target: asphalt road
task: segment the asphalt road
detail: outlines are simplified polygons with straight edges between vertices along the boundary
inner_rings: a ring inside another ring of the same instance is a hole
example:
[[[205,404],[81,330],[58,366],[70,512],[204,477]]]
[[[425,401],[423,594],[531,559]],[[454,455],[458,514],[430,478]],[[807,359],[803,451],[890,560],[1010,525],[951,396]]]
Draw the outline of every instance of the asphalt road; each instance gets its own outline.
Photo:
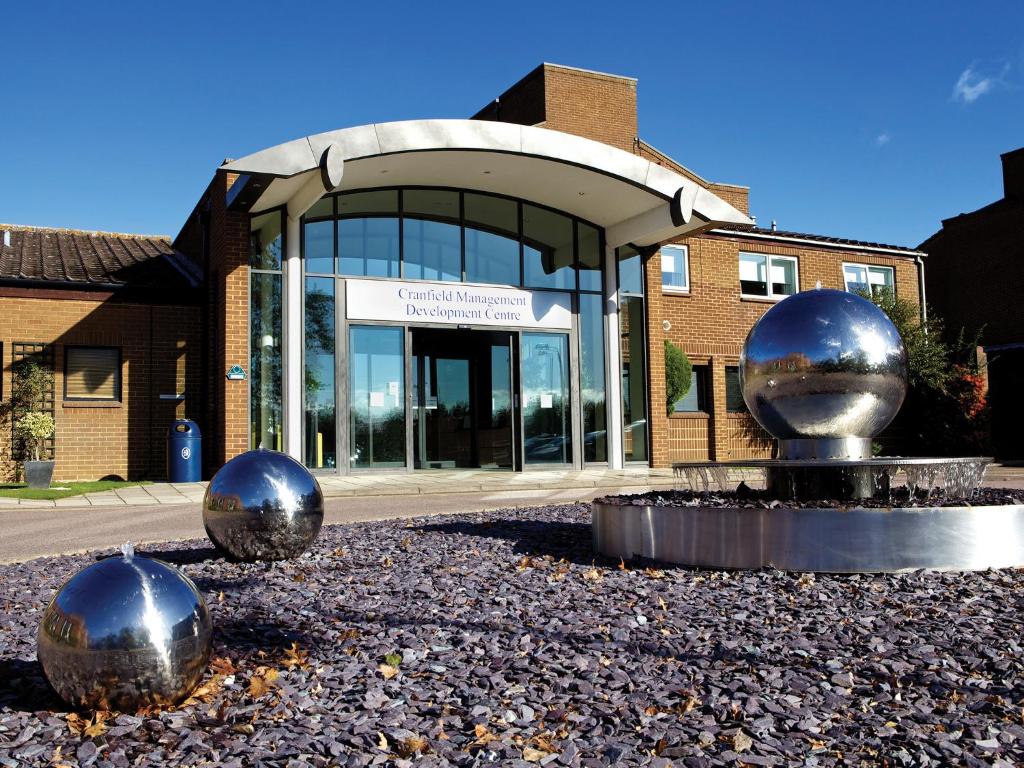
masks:
[[[3,508],[0,512],[0,563],[18,562],[44,556],[116,548],[128,539],[138,544],[206,537],[199,504],[174,504],[165,505],[76,508]],[[325,524],[467,512],[518,506],[528,506],[586,500],[609,493],[611,489],[529,490],[465,494],[436,494],[405,496],[376,496],[329,498],[325,504]],[[622,493],[644,489],[616,489]]]

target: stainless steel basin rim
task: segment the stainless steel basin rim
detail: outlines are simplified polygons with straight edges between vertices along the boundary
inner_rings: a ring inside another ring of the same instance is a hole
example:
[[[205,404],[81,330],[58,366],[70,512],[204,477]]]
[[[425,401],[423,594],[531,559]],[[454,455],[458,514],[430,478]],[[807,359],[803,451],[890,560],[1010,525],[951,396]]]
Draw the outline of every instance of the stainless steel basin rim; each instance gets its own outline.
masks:
[[[642,557],[667,563],[718,569],[753,569],[769,567],[783,570],[842,573],[895,572],[921,569],[965,571],[1024,566],[1024,504],[978,506],[882,508],[779,508],[635,506],[596,502],[591,506],[594,551],[612,558]]]

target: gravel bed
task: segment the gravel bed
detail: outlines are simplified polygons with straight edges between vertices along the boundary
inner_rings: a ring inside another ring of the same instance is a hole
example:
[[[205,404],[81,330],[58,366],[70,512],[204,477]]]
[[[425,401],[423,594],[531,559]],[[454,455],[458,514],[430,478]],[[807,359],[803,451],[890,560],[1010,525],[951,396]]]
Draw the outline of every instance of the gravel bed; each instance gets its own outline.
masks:
[[[1024,571],[817,577],[777,572],[712,572],[594,559],[587,504],[325,527],[312,551],[294,562],[246,565],[224,562],[204,540],[139,549],[180,565],[206,596],[214,618],[214,663],[196,698],[175,710],[115,714],[69,713],[47,688],[35,659],[34,635],[41,612],[61,582],[101,553],[46,559],[0,567],[0,766],[262,765],[267,766],[604,765],[1020,765],[1024,759],[1024,691],[1021,656]]]
[[[957,497],[947,497],[944,490],[940,488],[928,493],[919,490],[912,496],[905,486],[894,488],[889,499],[825,500],[780,500],[772,498],[767,491],[749,488],[744,483],[736,491],[720,492],[716,491],[704,492],[685,489],[648,491],[644,493],[613,495],[597,499],[600,503],[636,506],[720,507],[808,509],[817,508],[851,508],[855,507],[883,509],[897,507],[908,508],[945,507],[949,506],[1016,505],[1024,504],[1024,491],[1017,489],[991,488],[980,488],[968,499]]]

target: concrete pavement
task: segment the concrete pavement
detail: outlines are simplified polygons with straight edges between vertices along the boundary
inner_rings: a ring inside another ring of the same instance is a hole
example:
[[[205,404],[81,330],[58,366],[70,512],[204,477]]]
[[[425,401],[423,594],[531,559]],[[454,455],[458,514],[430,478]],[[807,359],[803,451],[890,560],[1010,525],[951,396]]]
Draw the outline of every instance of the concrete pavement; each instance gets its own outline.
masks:
[[[127,505],[79,508],[48,508],[17,507],[0,510],[0,563],[18,562],[38,557],[92,550],[112,550],[127,540],[142,544],[205,537],[200,503],[174,504]],[[608,488],[590,489],[519,489],[451,494],[391,495],[328,498],[325,503],[325,524],[332,524],[427,515],[459,513],[518,506],[528,506],[589,500],[609,492]],[[638,492],[650,486],[616,488],[624,492]]]
[[[505,507],[565,503],[618,492],[639,492],[653,488],[686,487],[686,481],[674,477],[671,470],[637,468],[628,470],[538,471],[523,473],[477,471],[367,474],[351,476],[319,476],[326,497],[325,522],[329,524],[434,514],[467,512]],[[137,544],[205,537],[200,509],[206,483],[184,484],[155,483],[50,502],[37,502],[0,499],[0,562],[14,562],[42,556],[116,547],[129,538]],[[1024,488],[1024,468],[992,465],[986,474],[985,486]],[[730,480],[735,483],[742,479],[752,486],[760,481],[760,472],[732,470]]]

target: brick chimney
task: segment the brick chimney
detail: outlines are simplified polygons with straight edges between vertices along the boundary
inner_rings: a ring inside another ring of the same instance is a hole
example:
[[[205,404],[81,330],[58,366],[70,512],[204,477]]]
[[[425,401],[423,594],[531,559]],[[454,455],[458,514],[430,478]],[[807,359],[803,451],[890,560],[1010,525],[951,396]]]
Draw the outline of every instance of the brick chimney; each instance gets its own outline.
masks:
[[[1008,199],[1012,198],[1024,201],[1024,146],[1001,155],[1002,166],[1003,170],[1004,197]]]
[[[636,79],[547,63],[540,65],[472,118],[540,126],[593,139],[631,152],[635,151],[635,140],[638,135]]]

